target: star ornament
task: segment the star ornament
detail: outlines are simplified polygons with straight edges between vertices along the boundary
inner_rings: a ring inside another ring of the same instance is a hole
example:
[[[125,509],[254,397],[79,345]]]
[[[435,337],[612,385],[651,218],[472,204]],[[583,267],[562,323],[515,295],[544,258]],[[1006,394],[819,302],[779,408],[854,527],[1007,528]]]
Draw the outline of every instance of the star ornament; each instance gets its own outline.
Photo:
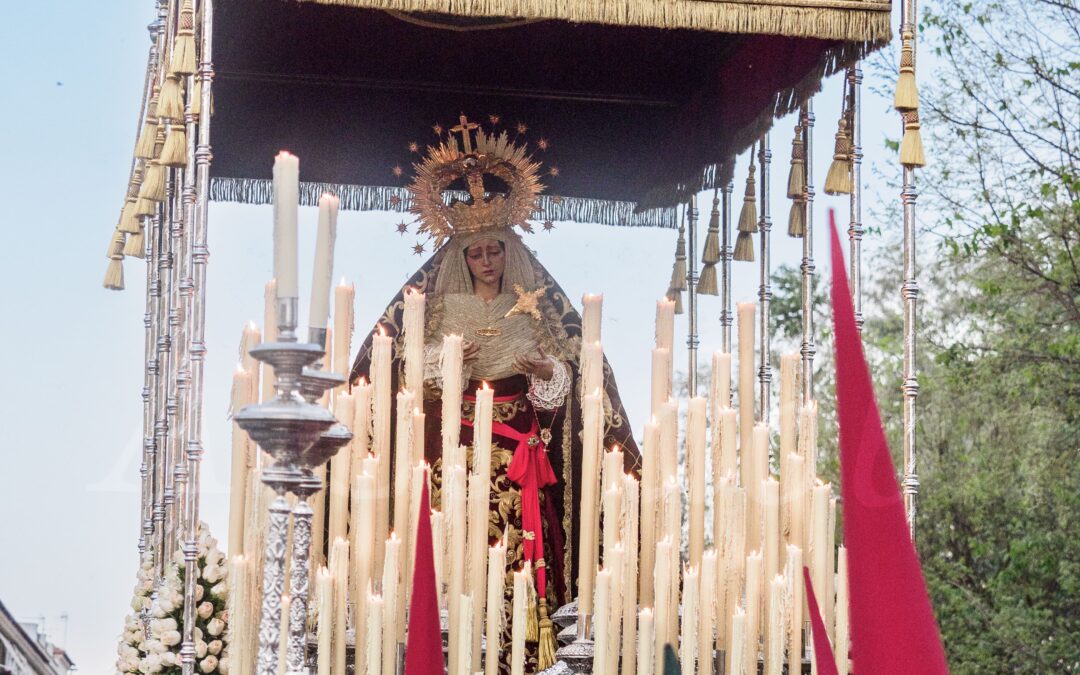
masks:
[[[544,288],[542,287],[530,292],[525,291],[523,287],[519,284],[514,284],[514,291],[517,296],[517,303],[507,313],[503,318],[507,318],[516,314],[525,314],[530,315],[537,320],[541,319],[538,303],[540,298],[544,292]]]
[[[547,219],[542,226],[544,231],[549,232],[556,228],[553,222]]]
[[[413,251],[414,255],[422,255],[425,251],[425,247],[423,243],[418,243],[413,246]]]
[[[401,222],[396,225],[396,231],[400,234],[404,234],[408,232],[408,224],[404,222]]]

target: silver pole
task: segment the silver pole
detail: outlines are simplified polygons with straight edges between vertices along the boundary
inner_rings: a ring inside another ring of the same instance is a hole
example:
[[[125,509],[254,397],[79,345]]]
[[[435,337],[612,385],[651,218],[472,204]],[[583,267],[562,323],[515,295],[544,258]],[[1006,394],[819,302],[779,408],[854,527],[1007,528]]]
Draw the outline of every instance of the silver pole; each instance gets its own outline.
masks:
[[[770,256],[770,235],[772,222],[769,214],[771,153],[769,133],[765,133],[761,139],[759,153],[760,179],[760,208],[758,225],[760,233],[760,280],[758,297],[759,301],[759,349],[760,353],[759,380],[759,421],[768,423],[770,418],[770,390],[772,375],[770,359],[771,341],[769,320],[770,314],[770,301],[772,296],[770,280],[771,269]]]
[[[916,260],[916,232],[915,209],[917,194],[913,167],[904,166],[903,171],[903,181],[901,195],[903,210],[903,282],[901,290],[904,305],[903,336],[904,349],[903,360],[904,377],[902,387],[904,397],[903,414],[903,440],[904,474],[902,484],[909,529],[913,543],[915,539],[919,485],[917,473],[916,418],[916,403],[919,389],[916,366],[916,346],[917,302],[919,291]],[[914,36],[916,25],[916,0],[903,0],[901,7],[901,34],[908,31]]]
[[[733,182],[729,181],[722,189],[721,256],[721,290],[722,305],[720,319],[722,330],[722,351],[731,354],[731,330],[733,323],[731,300],[731,265],[733,253],[731,242],[731,198],[733,190]],[[730,406],[730,400],[724,404]]]
[[[817,348],[814,340],[813,303],[812,299],[814,284],[815,265],[813,257],[813,204],[814,192],[812,175],[813,157],[813,135],[814,117],[812,101],[808,101],[800,110],[800,114],[806,153],[806,186],[804,190],[805,202],[805,230],[802,240],[801,282],[802,294],[802,342],[801,346],[802,366],[802,403],[807,404],[813,400],[813,363]]]
[[[696,193],[690,197],[687,208],[688,247],[687,260],[688,322],[688,335],[687,339],[689,366],[688,381],[689,397],[697,396],[697,374],[699,338],[697,328],[697,293],[696,286],[698,278],[697,267],[698,258],[696,238],[696,230],[698,222],[698,211],[696,207]]]
[[[185,576],[184,636],[181,652],[184,675],[194,673],[196,656],[193,631],[195,622],[195,593],[201,477],[205,344],[206,265],[208,261],[207,232],[209,165],[211,157],[209,146],[210,104],[212,77],[212,0],[202,0],[195,9],[202,14],[199,36],[200,47],[198,73],[187,80],[188,92],[192,91],[196,76],[201,84],[200,116],[196,118],[191,112],[192,102],[189,98],[185,112],[188,153],[184,184],[184,214],[187,225],[185,273],[181,294],[187,298],[186,313],[189,329],[186,353],[190,387],[186,410],[186,461],[189,483],[184,504],[185,536],[184,540]]]
[[[860,64],[856,62],[847,72],[848,99],[850,107],[849,113],[852,144],[851,148],[852,188],[849,201],[850,205],[850,222],[848,230],[850,254],[849,259],[850,270],[849,275],[854,308],[856,325],[861,334],[864,321],[862,309],[861,256],[861,244],[865,232],[861,218],[861,165],[863,156],[861,142],[861,94],[862,72]]]

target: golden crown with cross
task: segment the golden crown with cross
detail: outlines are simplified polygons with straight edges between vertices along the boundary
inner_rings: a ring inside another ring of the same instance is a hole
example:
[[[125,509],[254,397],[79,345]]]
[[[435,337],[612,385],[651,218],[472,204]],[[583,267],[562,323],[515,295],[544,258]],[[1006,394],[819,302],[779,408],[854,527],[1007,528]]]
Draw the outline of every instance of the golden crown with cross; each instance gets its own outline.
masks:
[[[417,216],[418,232],[432,238],[437,248],[453,235],[516,226],[527,232],[533,231],[529,221],[539,208],[538,199],[543,189],[540,179],[541,164],[532,159],[525,144],[519,145],[510,139],[506,131],[488,133],[462,115],[446,140],[438,145],[429,147],[426,157],[414,166],[415,175],[407,189],[411,195],[410,212]],[[506,190],[489,190],[484,183],[485,177],[495,177]],[[448,201],[447,193],[463,185],[466,195],[463,200],[452,196]]]

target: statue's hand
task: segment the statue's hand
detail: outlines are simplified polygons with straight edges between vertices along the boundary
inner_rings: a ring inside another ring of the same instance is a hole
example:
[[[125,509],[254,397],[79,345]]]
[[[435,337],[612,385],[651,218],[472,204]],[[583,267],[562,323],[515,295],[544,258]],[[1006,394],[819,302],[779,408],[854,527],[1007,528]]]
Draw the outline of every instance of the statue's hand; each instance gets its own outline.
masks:
[[[471,364],[477,361],[479,356],[480,346],[478,343],[466,340],[463,343],[463,362],[466,364]]]
[[[542,349],[538,349],[537,355],[520,355],[516,357],[515,361],[518,368],[523,372],[534,376],[546,381],[550,380],[554,375],[554,365]]]

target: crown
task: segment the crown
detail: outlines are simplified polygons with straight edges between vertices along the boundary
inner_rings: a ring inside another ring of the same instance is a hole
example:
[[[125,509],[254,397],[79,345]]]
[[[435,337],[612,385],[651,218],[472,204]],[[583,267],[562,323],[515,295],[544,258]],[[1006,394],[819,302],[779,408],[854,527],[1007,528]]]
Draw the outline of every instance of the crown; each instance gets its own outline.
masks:
[[[516,226],[527,232],[533,231],[529,220],[538,209],[538,198],[544,187],[539,180],[541,164],[532,160],[525,145],[512,142],[506,132],[488,134],[477,124],[471,122],[462,114],[459,125],[450,129],[451,134],[461,134],[461,144],[454,135],[438,145],[429,147],[424,160],[414,165],[415,175],[407,189],[411,195],[410,212],[417,216],[418,232],[432,238],[437,249],[452,235]],[[495,178],[500,184],[500,190],[487,190],[484,177]],[[447,196],[464,183],[464,200],[454,195],[447,201]]]

